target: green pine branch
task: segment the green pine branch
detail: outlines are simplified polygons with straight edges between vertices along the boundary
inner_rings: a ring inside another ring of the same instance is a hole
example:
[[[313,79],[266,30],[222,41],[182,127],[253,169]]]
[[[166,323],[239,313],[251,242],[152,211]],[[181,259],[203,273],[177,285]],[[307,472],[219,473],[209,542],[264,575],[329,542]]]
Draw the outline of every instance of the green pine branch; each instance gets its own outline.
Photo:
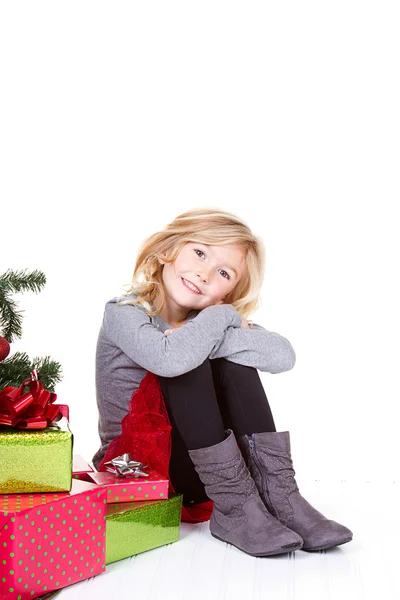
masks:
[[[37,369],[39,378],[46,390],[54,393],[56,383],[60,382],[62,378],[62,368],[60,363],[52,360],[49,356],[42,358],[35,357],[32,361],[26,353],[17,352],[0,363],[0,390],[7,386],[19,387],[26,378],[30,377],[32,370]]]
[[[14,271],[10,268],[7,272],[0,276],[0,288],[8,292],[15,292],[32,291],[36,293],[40,292],[46,283],[46,277],[44,273],[38,270],[35,270],[29,273],[26,273],[26,269],[19,271]]]
[[[10,343],[17,339],[22,337],[22,313],[25,311],[17,311],[17,303],[13,299],[8,297],[0,286],[0,325],[1,335]]]
[[[26,270],[14,271],[10,269],[0,277],[0,332],[10,344],[17,338],[22,338],[22,315],[23,311],[17,310],[17,302],[10,297],[11,293],[30,291],[37,293],[44,287],[46,280],[44,273],[38,270],[30,272]],[[26,378],[30,378],[32,370],[36,369],[45,389],[51,392],[55,392],[55,385],[62,380],[62,371],[61,364],[53,360],[48,356],[31,360],[26,353],[18,352],[0,362],[0,390],[8,386],[19,387]]]
[[[17,310],[17,303],[10,297],[10,293],[14,292],[32,291],[36,293],[40,292],[46,282],[46,278],[44,273],[38,270],[26,273],[26,269],[19,271],[14,271],[10,269],[0,277],[0,323],[1,335],[10,343],[17,339],[22,337],[22,313],[25,311]]]
[[[46,390],[53,392],[55,391],[55,385],[62,380],[62,367],[60,363],[51,359],[49,355],[44,357],[35,357],[31,363],[30,371],[37,369],[39,378],[42,382]]]

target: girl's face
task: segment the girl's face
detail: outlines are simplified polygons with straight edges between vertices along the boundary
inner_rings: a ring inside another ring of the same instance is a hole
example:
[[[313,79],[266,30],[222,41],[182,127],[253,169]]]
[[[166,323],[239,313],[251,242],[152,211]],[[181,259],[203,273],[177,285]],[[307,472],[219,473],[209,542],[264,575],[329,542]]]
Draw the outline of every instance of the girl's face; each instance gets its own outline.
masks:
[[[187,242],[180,251],[172,264],[164,263],[163,276],[164,285],[169,299],[175,304],[175,308],[185,308],[201,310],[209,306],[224,303],[224,299],[235,287],[244,273],[245,267],[245,250],[236,245],[226,246],[207,245],[195,242]],[[191,290],[187,285],[194,284],[200,293]]]

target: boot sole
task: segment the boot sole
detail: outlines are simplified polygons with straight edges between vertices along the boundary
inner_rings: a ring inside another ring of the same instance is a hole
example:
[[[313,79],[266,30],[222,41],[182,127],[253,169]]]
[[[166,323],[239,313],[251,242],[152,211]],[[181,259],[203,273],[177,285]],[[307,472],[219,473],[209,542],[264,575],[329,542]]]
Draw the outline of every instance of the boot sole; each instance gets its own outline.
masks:
[[[334,543],[313,548],[306,548],[302,547],[301,549],[307,552],[315,552],[328,549],[333,548],[337,546],[342,545],[351,541],[352,541],[353,537],[352,537],[345,539],[336,543]]]
[[[283,547],[279,550],[269,552],[265,553],[257,553],[257,554],[249,552],[230,542],[219,537],[210,531],[211,535],[215,538],[222,542],[229,544],[235,547],[251,556],[257,557],[261,557],[278,555],[288,553],[302,548],[302,546],[296,543]]]

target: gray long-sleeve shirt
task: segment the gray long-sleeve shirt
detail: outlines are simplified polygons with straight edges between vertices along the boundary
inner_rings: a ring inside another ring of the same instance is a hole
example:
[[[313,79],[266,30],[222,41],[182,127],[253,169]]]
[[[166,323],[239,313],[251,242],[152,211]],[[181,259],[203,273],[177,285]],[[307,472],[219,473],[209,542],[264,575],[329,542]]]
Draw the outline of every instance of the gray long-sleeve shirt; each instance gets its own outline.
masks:
[[[99,333],[96,352],[96,395],[99,414],[98,428],[101,446],[92,459],[96,469],[104,456],[110,442],[121,433],[121,421],[128,411],[128,407],[132,394],[139,386],[141,381],[148,371],[160,376],[175,377],[196,368],[207,359],[225,358],[230,361],[272,373],[278,373],[292,369],[296,361],[295,353],[289,341],[280,335],[269,331],[254,323],[250,328],[242,328],[242,317],[231,304],[213,305],[199,311],[193,309],[188,313],[186,323],[165,336],[164,332],[172,326],[164,321],[161,316],[149,317],[142,305],[118,305],[118,301],[128,299],[124,296],[114,298],[106,303],[102,326]]]

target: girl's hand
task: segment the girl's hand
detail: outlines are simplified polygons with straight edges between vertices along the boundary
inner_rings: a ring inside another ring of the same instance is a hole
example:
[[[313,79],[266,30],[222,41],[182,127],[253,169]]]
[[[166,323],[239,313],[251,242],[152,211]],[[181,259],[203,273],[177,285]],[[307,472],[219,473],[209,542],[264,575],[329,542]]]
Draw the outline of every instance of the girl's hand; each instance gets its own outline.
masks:
[[[244,318],[242,316],[242,328],[250,328],[249,322]],[[164,335],[167,335],[176,329],[178,328],[173,328],[166,330],[164,333]]]

